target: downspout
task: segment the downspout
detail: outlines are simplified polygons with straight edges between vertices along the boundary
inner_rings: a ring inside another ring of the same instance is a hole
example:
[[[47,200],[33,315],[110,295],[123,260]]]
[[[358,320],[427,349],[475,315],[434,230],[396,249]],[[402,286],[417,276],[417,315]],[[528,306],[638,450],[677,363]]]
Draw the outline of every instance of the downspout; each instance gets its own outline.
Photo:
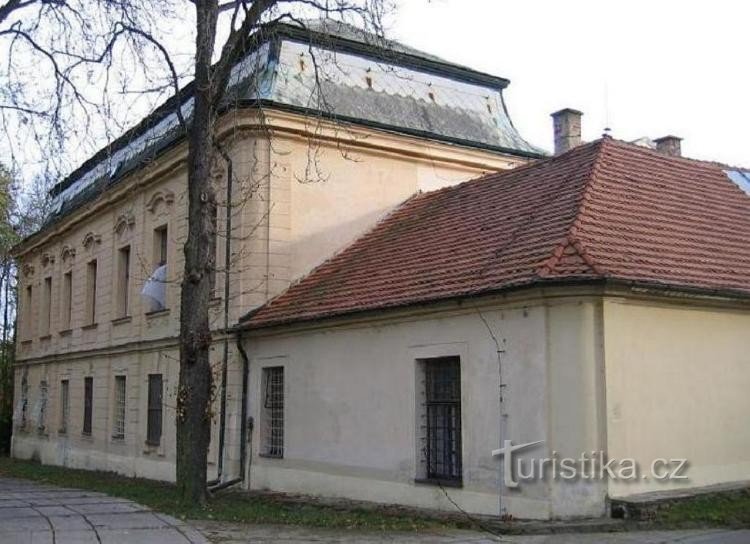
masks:
[[[248,406],[247,402],[248,398],[249,376],[250,365],[247,353],[242,342],[242,334],[240,330],[237,330],[236,342],[238,350],[242,358],[243,362],[242,397],[240,435],[240,472],[239,477],[210,487],[212,492],[226,488],[245,481],[247,476],[246,464],[247,458],[247,447],[248,441],[247,436],[248,428],[252,432],[253,424],[252,420],[248,420]]]
[[[230,289],[229,276],[231,261],[232,204],[233,163],[230,156],[221,148],[220,152],[226,163],[227,170],[226,205],[227,206],[226,219],[225,255],[224,263],[225,269],[224,292],[224,315],[223,330],[224,334],[220,407],[219,445],[217,471],[217,479],[208,482],[208,486],[215,484],[222,480],[224,464],[224,451],[226,428],[227,379],[228,373],[229,341],[228,331],[229,327],[229,293]]]

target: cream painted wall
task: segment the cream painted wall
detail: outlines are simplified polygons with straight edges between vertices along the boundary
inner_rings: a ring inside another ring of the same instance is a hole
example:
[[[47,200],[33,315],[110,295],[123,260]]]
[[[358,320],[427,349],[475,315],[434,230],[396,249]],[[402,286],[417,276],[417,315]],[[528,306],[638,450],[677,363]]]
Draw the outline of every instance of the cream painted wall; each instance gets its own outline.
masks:
[[[657,458],[687,458],[690,464],[686,473],[690,480],[663,482],[641,479],[634,482],[610,481],[609,494],[616,497],[637,493],[737,481],[750,480],[750,326],[750,311],[701,306],[698,301],[682,304],[661,304],[611,298],[604,302],[604,339],[606,366],[607,437],[610,456],[617,458],[635,458],[642,468],[650,472],[650,464]]]
[[[527,459],[550,455],[553,450],[578,453],[600,444],[602,435],[595,415],[601,384],[594,325],[598,306],[593,300],[534,301],[486,308],[480,312],[471,309],[414,317],[274,335],[255,335],[246,341],[251,354],[251,414],[260,422],[261,374],[264,367],[283,366],[285,370],[285,459],[258,457],[262,439],[260,423],[255,425],[250,486],[254,488],[335,496],[454,510],[438,487],[413,482],[418,472],[417,359],[457,354],[461,359],[462,401],[463,489],[446,488],[452,499],[470,512],[494,515],[508,513],[520,519],[602,515],[604,485],[523,481],[518,489],[505,489],[500,497],[501,460],[490,455],[507,438],[517,443],[544,440],[545,444],[518,456]],[[503,362],[504,400],[501,408],[498,351],[487,326],[504,346]]]

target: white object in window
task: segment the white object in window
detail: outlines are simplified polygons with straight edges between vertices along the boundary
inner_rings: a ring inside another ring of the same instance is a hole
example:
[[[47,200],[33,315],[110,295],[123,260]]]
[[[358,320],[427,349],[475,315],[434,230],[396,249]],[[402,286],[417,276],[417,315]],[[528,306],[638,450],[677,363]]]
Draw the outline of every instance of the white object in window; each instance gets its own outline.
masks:
[[[166,277],[167,265],[158,266],[145,283],[140,294],[149,301],[151,305],[151,311],[158,311],[166,308]]]

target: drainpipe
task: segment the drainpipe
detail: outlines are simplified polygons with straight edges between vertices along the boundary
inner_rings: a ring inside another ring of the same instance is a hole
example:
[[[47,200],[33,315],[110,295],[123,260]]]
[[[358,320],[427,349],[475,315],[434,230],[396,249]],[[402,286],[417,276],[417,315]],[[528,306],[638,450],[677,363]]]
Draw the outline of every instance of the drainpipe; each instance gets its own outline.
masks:
[[[248,420],[247,412],[248,408],[247,399],[248,401],[249,375],[250,365],[247,353],[242,342],[242,334],[240,330],[237,330],[236,342],[238,350],[242,358],[243,362],[242,395],[240,438],[240,476],[237,478],[214,485],[209,488],[212,492],[218,491],[242,482],[247,478],[249,483],[249,477],[247,477],[246,463],[247,459],[247,447],[248,441],[247,434],[248,430],[252,431],[253,427],[252,419]]]
[[[228,334],[229,322],[229,275],[231,260],[232,205],[231,207],[233,172],[233,163],[228,154],[220,147],[220,152],[226,163],[227,170],[226,205],[227,206],[226,219],[225,262],[224,301],[224,317],[223,330],[224,336],[221,386],[220,409],[219,446],[217,473],[217,478],[208,483],[209,486],[221,481],[223,475],[226,417],[227,383],[229,348],[229,338]]]

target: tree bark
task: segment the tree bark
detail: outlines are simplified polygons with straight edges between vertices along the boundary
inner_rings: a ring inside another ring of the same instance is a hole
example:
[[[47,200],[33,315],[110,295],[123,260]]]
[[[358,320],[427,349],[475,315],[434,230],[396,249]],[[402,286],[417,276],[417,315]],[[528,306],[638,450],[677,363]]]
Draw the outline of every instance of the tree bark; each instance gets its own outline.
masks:
[[[177,407],[177,453],[176,474],[183,501],[192,504],[204,504],[206,500],[207,456],[210,439],[210,419],[209,408],[212,380],[209,357],[211,338],[208,308],[211,290],[210,281],[215,252],[212,218],[216,203],[211,180],[212,134],[215,118],[211,63],[214,47],[218,7],[216,2],[197,0],[196,5],[197,25],[195,66],[194,105],[193,116],[188,134],[188,234],[184,249],[184,272],[182,281],[180,339],[180,372]]]

